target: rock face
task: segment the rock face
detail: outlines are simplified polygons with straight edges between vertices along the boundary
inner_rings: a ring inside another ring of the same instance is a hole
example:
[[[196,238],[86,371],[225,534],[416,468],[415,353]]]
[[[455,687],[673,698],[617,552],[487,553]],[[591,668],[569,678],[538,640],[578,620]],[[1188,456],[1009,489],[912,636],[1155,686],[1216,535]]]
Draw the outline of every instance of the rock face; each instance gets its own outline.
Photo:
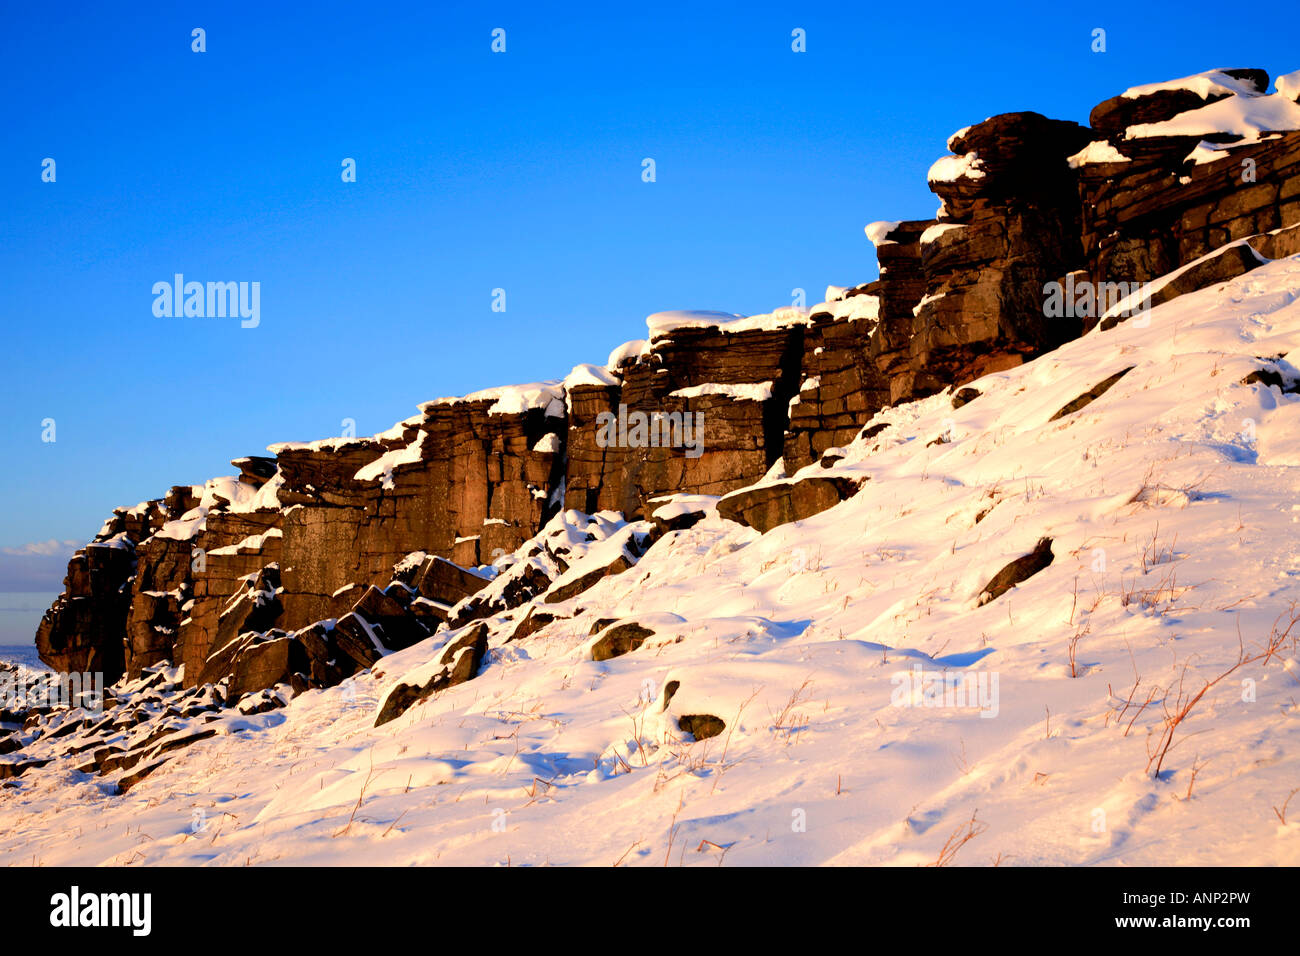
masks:
[[[128,614],[131,610],[130,585],[135,563],[135,549],[129,539],[117,539],[114,543],[94,542],[78,552],[70,561],[64,591],[43,618],[38,628],[36,640],[41,659],[56,670],[67,672],[103,672],[108,680],[115,680],[122,675],[125,665],[125,646],[123,638]]]
[[[406,421],[379,440],[365,440],[344,446],[275,446],[285,481],[278,497],[286,509],[283,552],[286,624],[298,628],[340,610],[333,597],[344,586],[386,583],[395,564],[412,552],[422,551],[471,567],[513,552],[559,508],[554,494],[563,476],[564,402],[560,389],[541,386],[526,394],[427,403],[420,418]],[[508,404],[518,397],[519,408]]]
[[[789,407],[789,419],[784,438],[783,453],[785,469],[789,474],[821,458],[828,450],[851,443],[865,421],[891,401],[889,380],[872,359],[870,343],[881,309],[881,299],[864,291],[849,290],[841,299],[813,311],[805,331],[801,367],[801,380],[797,397]]]
[[[943,200],[939,219],[920,236],[921,265],[925,276],[925,295],[915,307],[907,348],[912,390],[895,389],[897,398],[929,395],[951,384],[1017,365],[1078,335],[1082,328],[1044,319],[1042,292],[1043,284],[1083,265],[1084,257],[1079,224],[1081,212],[1074,175],[1066,160],[1089,140],[1089,132],[1076,124],[1051,120],[1030,111],[996,116],[952,136],[948,145],[955,155],[938,160],[929,172],[929,187]]]
[[[93,541],[70,560],[64,592],[42,619],[36,639],[43,660],[60,671],[102,671],[106,680],[138,679],[165,663],[181,665],[186,688],[224,681],[247,696],[245,709],[276,706],[274,686],[330,686],[408,646],[533,602],[548,609],[524,616],[512,634],[520,641],[572,613],[565,606],[634,564],[659,536],[691,527],[713,511],[762,531],[830,509],[857,489],[829,469],[884,406],[950,389],[954,408],[979,397],[966,383],[1033,357],[1101,324],[1103,333],[1126,318],[1085,299],[1053,312],[1049,290],[1154,283],[1137,298],[1157,302],[1239,275],[1263,259],[1300,253],[1300,103],[1269,89],[1264,71],[1240,68],[1130,90],[1097,106],[1087,128],[1026,112],[997,115],[953,135],[926,180],[942,202],[935,218],[868,225],[880,267],[877,281],[827,290],[825,302],[749,318],[706,312],[651,315],[647,340],[619,347],[604,366],[577,366],[564,380],[501,388],[423,404],[416,415],[375,436],[283,444],[231,461],[238,473],[116,511]],[[434,674],[409,697],[445,687]]]
[[[1300,222],[1300,132],[1285,120],[1281,94],[1264,95],[1270,79],[1262,69],[1212,71],[1188,82],[1141,87],[1099,105],[1092,113],[1093,141],[1085,155],[1074,158],[1083,208],[1082,237],[1089,275],[1097,282],[1147,282],[1203,256],[1233,240],[1264,233]]]
[[[569,434],[571,451],[566,477],[566,506],[590,513],[614,509],[634,518],[646,515],[649,500],[685,490],[705,494],[719,494],[759,479],[782,454],[789,402],[798,394],[806,316],[793,310],[760,327],[733,328],[723,319],[712,325],[651,326],[654,336],[644,352],[620,359],[616,367],[617,385],[580,385],[575,388]],[[690,438],[674,447],[652,441],[641,442],[633,431],[639,418],[656,416],[670,427],[680,419]],[[601,428],[612,415],[621,440],[611,446]]]

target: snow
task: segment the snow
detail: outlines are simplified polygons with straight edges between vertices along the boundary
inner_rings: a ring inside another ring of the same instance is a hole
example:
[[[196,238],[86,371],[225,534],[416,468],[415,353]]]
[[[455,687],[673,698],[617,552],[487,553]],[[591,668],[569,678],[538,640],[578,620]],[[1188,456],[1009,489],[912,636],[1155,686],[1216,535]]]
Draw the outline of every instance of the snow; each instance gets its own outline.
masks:
[[[1256,259],[1262,262],[1268,261],[1251,246],[1245,238],[1227,244],[1178,268],[1153,281],[1140,285],[1137,289],[1113,304],[1102,315],[1102,319],[1118,316],[1126,316],[1146,311],[1146,303],[1162,289],[1180,276],[1221,253],[1228,248],[1245,245]],[[1100,323],[1093,331],[1100,331]]]
[[[917,305],[913,307],[913,316],[919,315],[923,308],[930,303],[940,300],[946,296],[946,292],[941,291],[937,293],[929,294],[924,295]]]
[[[375,440],[386,441],[394,441],[403,438],[407,430],[420,425],[423,420],[423,414],[409,418],[397,423],[388,429],[373,436]]]
[[[650,351],[650,345],[649,340],[641,339],[627,342],[613,350],[608,357],[606,368],[611,371],[617,371],[626,363],[635,361]]]
[[[879,319],[880,301],[878,296],[870,294],[860,294],[834,302],[829,302],[815,311],[826,310],[836,319],[844,319],[850,321],[875,321]]]
[[[667,521],[681,516],[698,512],[716,511],[716,506],[720,496],[697,494],[679,494],[661,498],[651,499],[651,504],[658,502],[665,502],[656,506],[651,513],[652,517]]]
[[[157,537],[179,541],[191,540],[204,528],[207,515],[211,512],[250,513],[261,510],[275,510],[280,508],[278,493],[283,486],[283,475],[278,471],[258,489],[241,481],[238,476],[226,476],[210,479],[201,488],[194,486],[193,490],[199,498],[199,504],[179,518],[164,523],[156,533]]]
[[[278,455],[286,451],[337,451],[369,442],[371,439],[367,437],[332,437],[304,442],[287,441],[274,443],[267,446],[267,451],[274,455]]]
[[[219,734],[182,750],[124,796],[106,796],[103,780],[58,764],[23,774],[0,800],[0,862],[13,865],[544,865],[913,865],[931,862],[974,812],[987,828],[957,852],[957,865],[1300,865],[1300,823],[1281,824],[1274,813],[1300,778],[1295,644],[1213,686],[1181,725],[1160,778],[1147,773],[1148,754],[1182,685],[1194,692],[1236,663],[1240,644],[1257,651],[1300,593],[1300,396],[1240,380],[1272,357],[1300,350],[1300,256],[1153,308],[1148,324],[1124,323],[972,384],[981,396],[956,410],[945,393],[888,408],[874,418],[885,430],[844,447],[844,460],[800,473],[869,479],[855,497],[823,513],[762,535],[713,515],[659,540],[635,566],[550,609],[565,615],[520,642],[505,641],[528,607],[496,615],[482,673],[375,729],[374,713],[391,685],[427,670],[456,631],[444,631],[338,687],[304,693],[281,711],[212,721]],[[631,533],[620,515],[562,513],[534,540],[570,550],[569,572],[580,573]],[[1054,563],[991,603],[976,601],[988,578],[1045,534],[1053,538]],[[591,660],[592,628],[601,619],[641,623],[656,632],[640,649],[608,661]],[[1134,368],[1090,406],[1054,422],[1051,413],[1118,370]],[[727,724],[721,737],[694,742],[677,725],[688,714],[715,714]],[[961,705],[935,706],[944,680],[983,691]],[[191,829],[198,810],[211,823],[199,838]],[[507,587],[512,568],[487,587]]]
[[[547,415],[563,416],[565,396],[563,383],[557,379],[539,382],[496,387],[476,391],[464,396],[440,398],[420,405],[424,412],[436,407],[475,402],[492,401],[488,409],[488,415],[521,415],[535,409],[544,409]]]
[[[207,511],[203,509],[192,509],[180,518],[166,522],[154,535],[159,538],[182,541],[191,540],[203,529]]]
[[[1276,77],[1274,81],[1275,90],[1288,99],[1294,101],[1300,98],[1300,70]]]
[[[1213,70],[1173,80],[1136,86],[1126,90],[1120,95],[1124,98],[1133,99],[1150,95],[1156,92],[1186,90],[1194,93],[1203,99],[1207,99],[1213,95],[1255,95],[1258,91],[1247,81],[1238,79],[1218,70]]]
[[[647,317],[646,321],[651,340],[661,337],[679,329],[721,327],[746,317],[737,314],[710,310],[673,310],[655,313]]]
[[[895,242],[887,238],[890,233],[901,225],[901,221],[876,221],[867,225],[864,231],[869,240],[877,247],[886,244],[892,244]]]
[[[931,183],[954,182],[963,178],[977,179],[984,178],[985,174],[982,163],[974,151],[961,156],[943,156],[931,166],[927,174],[927,181]]]
[[[545,454],[559,454],[563,449],[563,445],[559,435],[553,432],[548,432],[534,445],[532,451],[536,453]]]
[[[608,366],[604,367],[588,364],[581,364],[574,367],[562,383],[566,396],[569,390],[582,386],[594,385],[599,386],[611,386],[620,384],[619,378],[611,373]]]
[[[1200,108],[1184,112],[1162,122],[1134,125],[1125,131],[1125,139],[1137,139],[1154,137],[1198,136],[1202,137],[1214,134],[1228,134],[1241,137],[1243,142],[1258,142],[1265,133],[1300,129],[1300,105],[1279,94],[1266,95],[1240,95],[1217,101]]]
[[[263,533],[249,536],[232,545],[213,549],[209,551],[209,555],[220,555],[233,556],[250,551],[259,552],[263,550],[267,540],[284,537],[282,529],[272,528]]]
[[[929,227],[921,234],[920,243],[923,246],[934,242],[944,234],[952,231],[964,229],[965,225],[961,224],[947,223],[937,223]]]
[[[1085,165],[1095,164],[1128,162],[1132,161],[1106,140],[1099,140],[1091,142],[1081,150],[1068,158],[1069,168],[1079,168]]]
[[[807,309],[791,306],[786,306],[761,315],[749,316],[712,311],[682,310],[655,313],[646,319],[651,341],[665,337],[680,329],[715,328],[724,333],[734,333],[777,329],[805,323],[809,313]]]
[[[357,470],[353,477],[357,481],[369,481],[382,478],[382,486],[385,490],[394,488],[393,475],[394,469],[403,464],[413,464],[421,461],[422,447],[426,432],[420,431],[409,445],[388,451],[371,462]]]
[[[721,395],[736,401],[751,401],[764,402],[771,398],[774,382],[767,382],[748,384],[730,384],[710,383],[678,389],[671,392],[669,397],[693,398],[705,395]]]
[[[278,510],[282,507],[278,495],[284,484],[284,476],[278,469],[275,474],[252,494],[231,505],[228,510],[233,513],[248,513],[267,510]]]

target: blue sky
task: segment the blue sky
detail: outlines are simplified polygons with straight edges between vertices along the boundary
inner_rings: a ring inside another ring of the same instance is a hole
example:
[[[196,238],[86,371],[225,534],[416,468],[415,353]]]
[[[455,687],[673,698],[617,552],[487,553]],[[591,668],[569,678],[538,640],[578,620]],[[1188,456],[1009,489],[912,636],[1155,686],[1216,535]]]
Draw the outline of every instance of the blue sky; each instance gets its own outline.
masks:
[[[875,277],[874,256],[861,228],[872,219],[928,218],[937,205],[923,178],[952,130],[1001,111],[1026,109],[1084,122],[1091,105],[1129,86],[1221,66],[1260,66],[1275,74],[1300,67],[1293,36],[1243,8],[1206,3],[1095,3],[1065,11],[1052,5],[747,3],[730,6],[661,3],[544,10],[535,4],[321,4],[304,7],[262,3],[84,5],[73,17],[40,5],[8,4],[0,15],[0,96],[5,134],[0,159],[0,310],[7,347],[0,352],[5,398],[0,434],[0,590],[29,589],[40,559],[29,543],[86,540],[113,508],[230,471],[229,460],[274,442],[336,435],[345,417],[367,435],[413,413],[417,402],[499,384],[563,376],[577,362],[602,362],[616,344],[643,336],[646,314],[679,307],[758,313],[786,303],[798,287],[815,303],[828,283],[853,284]],[[242,330],[237,319],[154,317],[151,286],[180,272],[190,279],[261,282],[261,325]],[[1093,28],[1107,29],[1107,53],[1090,52]],[[357,183],[340,181],[343,158],[356,158]],[[491,30],[506,29],[506,53],[491,53]],[[192,28],[206,29],[206,53],[191,52]],[[791,52],[792,29],[806,30],[807,53]],[[41,182],[43,158],[56,159],[57,182]],[[656,160],[657,182],[641,181],[644,157]],[[506,312],[492,312],[492,289],[506,289]],[[56,420],[56,442],[41,442],[43,419]]]

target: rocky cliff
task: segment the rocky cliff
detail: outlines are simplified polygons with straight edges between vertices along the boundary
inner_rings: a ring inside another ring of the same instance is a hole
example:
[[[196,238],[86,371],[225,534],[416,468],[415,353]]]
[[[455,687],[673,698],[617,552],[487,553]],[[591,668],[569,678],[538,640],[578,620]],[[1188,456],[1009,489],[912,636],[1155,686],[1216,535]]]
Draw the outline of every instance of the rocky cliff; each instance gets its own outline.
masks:
[[[70,561],[64,591],[42,620],[36,638],[42,659],[56,669],[139,679],[164,662],[183,666],[183,685],[222,684],[226,701],[286,683],[295,690],[337,682],[451,623],[460,626],[502,608],[538,601],[521,630],[556,596],[572,597],[604,575],[625,572],[664,531],[690,522],[717,503],[736,520],[784,521],[853,493],[853,488],[781,482],[809,464],[831,461],[884,408],[1021,364],[1101,324],[1105,310],[1094,300],[1063,315],[1045,307],[1049,284],[1152,283],[1150,294],[1166,297],[1240,274],[1260,259],[1299,253],[1300,129],[1296,74],[1281,79],[1270,95],[1268,75],[1254,69],[1218,71],[1130,90],[1094,108],[1088,127],[1027,112],[996,116],[954,134],[927,177],[941,204],[934,220],[874,223],[866,229],[880,260],[877,281],[827,291],[825,303],[752,317],[686,312],[651,315],[647,339],[618,347],[604,366],[579,366],[562,379],[425,403],[418,414],[373,437],[271,445],[270,455],[233,459],[237,473],[116,511],[96,537]],[[474,676],[482,651],[476,639],[455,647],[427,692]],[[766,477],[761,502],[734,495]],[[1218,252],[1240,238],[1251,245]]]

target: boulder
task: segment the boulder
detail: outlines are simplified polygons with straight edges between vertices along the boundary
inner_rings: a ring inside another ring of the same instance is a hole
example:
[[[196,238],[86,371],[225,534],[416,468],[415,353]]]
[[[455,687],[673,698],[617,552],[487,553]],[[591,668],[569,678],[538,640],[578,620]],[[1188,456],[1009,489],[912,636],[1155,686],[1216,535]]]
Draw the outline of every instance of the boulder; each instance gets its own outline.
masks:
[[[1050,421],[1055,421],[1080,410],[1088,405],[1105,393],[1125,375],[1136,366],[1129,366],[1107,377],[1068,403],[1051,416]]]
[[[1104,101],[1093,108],[1089,117],[1089,124],[1095,129],[1109,136],[1121,136],[1129,126],[1162,122],[1191,109],[1195,109],[1234,95],[1230,89],[1215,89],[1208,87],[1203,91],[1185,86],[1173,88],[1157,88],[1147,92],[1122,94]],[[1266,71],[1258,69],[1230,69],[1221,71],[1213,71],[1240,82],[1243,88],[1259,93],[1267,92],[1270,77]]]
[[[540,610],[536,606],[532,606],[507,640],[507,643],[525,639],[540,630],[557,620],[565,619],[563,616]]]
[[[697,741],[719,736],[725,731],[726,725],[723,720],[713,715],[704,714],[702,715],[685,715],[679,718],[678,723],[680,729],[684,732],[691,735]]]
[[[439,660],[443,668],[421,685],[400,683],[390,691],[379,711],[374,726],[378,727],[398,717],[411,707],[438,692],[472,679],[477,675],[488,646],[488,629],[486,624],[478,623],[467,629],[463,634],[449,642]]]
[[[591,648],[592,661],[604,661],[629,653],[639,648],[647,638],[653,636],[654,631],[634,622],[613,626],[605,630]]]
[[[981,606],[994,600],[1010,589],[1052,564],[1054,556],[1051,549],[1052,539],[1048,537],[1042,537],[1031,552],[1016,559],[1004,566],[986,585],[980,594],[977,603]]]
[[[718,512],[723,517],[754,528],[762,534],[788,522],[803,520],[828,509],[855,495],[861,487],[861,481],[841,476],[816,476],[800,479],[789,479],[735,492],[725,496],[718,502]]]

